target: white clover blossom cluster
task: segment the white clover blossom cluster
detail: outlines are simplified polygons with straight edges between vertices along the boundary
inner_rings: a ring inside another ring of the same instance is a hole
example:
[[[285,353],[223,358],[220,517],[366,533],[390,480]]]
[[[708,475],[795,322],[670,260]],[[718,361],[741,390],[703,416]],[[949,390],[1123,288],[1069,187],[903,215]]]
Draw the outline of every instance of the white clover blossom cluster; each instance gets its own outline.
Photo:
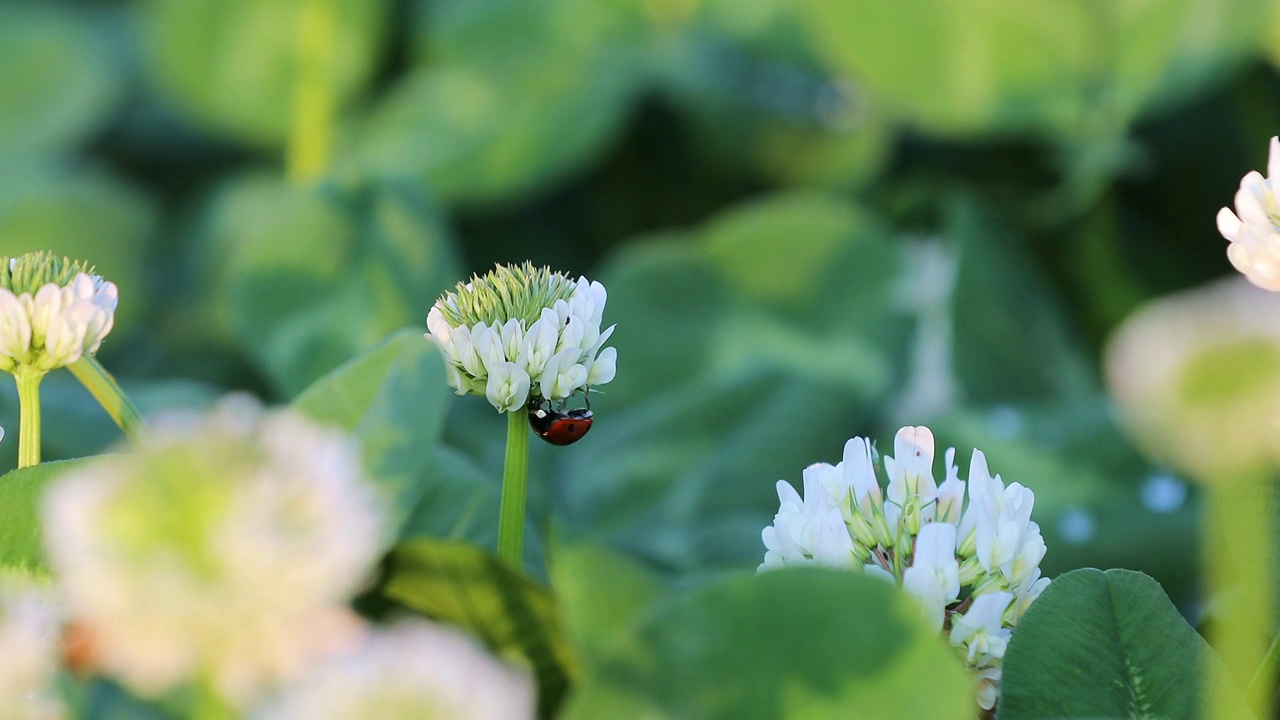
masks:
[[[58,720],[66,716],[66,710],[52,690],[58,667],[60,609],[49,589],[38,586],[28,579],[6,576],[0,578],[0,715],[9,720]]]
[[[254,716],[253,720],[348,720],[352,718],[376,718],[380,720],[419,720],[423,718],[448,718],[452,720],[532,720],[535,716],[535,695],[529,674],[498,661],[461,632],[423,620],[401,622],[372,633],[353,652],[319,667]]]
[[[266,411],[246,396],[232,396],[206,416],[190,415],[167,417],[149,443],[136,453],[103,456],[65,475],[46,492],[42,513],[46,550],[67,602],[70,616],[94,640],[94,666],[143,696],[153,697],[190,682],[209,686],[232,707],[242,707],[273,686],[299,676],[309,665],[357,641],[363,626],[347,606],[378,557],[384,512],[381,500],[366,482],[354,443],[341,433],[323,428],[290,411]]]
[[[448,367],[448,383],[460,395],[471,394],[484,396],[500,412],[516,412],[527,406],[531,393],[548,400],[562,400],[591,385],[602,385],[614,379],[617,350],[603,347],[616,326],[600,331],[607,294],[603,285],[580,276],[576,282],[561,274],[526,263],[519,266],[498,266],[484,276],[477,276],[438,299],[425,320],[429,331],[426,335],[443,353]]]
[[[1235,212],[1225,206],[1216,215],[1219,232],[1230,242],[1227,253],[1231,264],[1256,285],[1270,291],[1280,291],[1280,137],[1271,137],[1266,177],[1255,171],[1248,172],[1242,179],[1234,200]]]
[[[95,353],[113,325],[118,299],[117,287],[94,273],[92,266],[45,252],[37,252],[10,258],[0,258],[0,370],[13,373],[23,371],[41,373],[77,362],[83,355]]]
[[[955,449],[945,452],[946,475],[940,486],[933,477],[934,437],[927,427],[904,427],[895,436],[894,455],[882,458],[889,482],[883,493],[876,475],[872,444],[859,436],[846,443],[842,463],[810,465],[803,473],[803,497],[785,480],[777,483],[780,507],[773,524],[761,533],[767,551],[759,570],[810,564],[847,568],[894,581],[918,600],[930,624],[951,641],[975,675],[979,706],[991,710],[998,696],[1002,660],[1013,627],[1048,583],[1038,568],[1047,549],[1037,524],[1030,519],[1034,498],[1031,490],[1015,482],[1006,487],[999,476],[991,476],[983,452],[974,450],[966,486],[953,462]]]

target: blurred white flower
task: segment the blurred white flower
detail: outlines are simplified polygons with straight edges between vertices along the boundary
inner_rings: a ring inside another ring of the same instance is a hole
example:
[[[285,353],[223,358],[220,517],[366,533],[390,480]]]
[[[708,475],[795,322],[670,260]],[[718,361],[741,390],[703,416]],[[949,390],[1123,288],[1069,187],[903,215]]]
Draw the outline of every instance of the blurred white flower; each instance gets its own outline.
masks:
[[[84,355],[95,353],[113,325],[118,300],[117,287],[95,274],[92,267],[83,262],[55,256],[47,252],[37,252],[10,258],[0,258],[0,369],[11,373],[20,368],[28,368],[40,373],[74,363]]]
[[[42,511],[48,556],[67,597],[70,616],[95,638],[97,666],[142,696],[155,696],[193,679],[211,685],[227,702],[240,707],[270,686],[298,675],[309,663],[354,641],[362,626],[345,605],[365,579],[378,554],[383,513],[380,500],[365,481],[353,441],[289,411],[266,412],[249,398],[232,396],[207,416],[181,415],[159,422],[154,440],[134,454],[104,456],[68,473],[48,490]]]
[[[1242,278],[1231,277],[1154,300],[1140,308],[1121,325],[1108,342],[1104,358],[1107,384],[1122,424],[1137,445],[1154,460],[1200,482],[1224,482],[1280,467],[1280,295],[1259,289]]]
[[[499,266],[483,276],[476,276],[440,298],[428,313],[426,337],[440,349],[448,366],[447,382],[459,394],[484,395],[499,412],[521,411],[532,393],[548,400],[561,400],[586,387],[610,382],[616,373],[616,349],[603,347],[615,327],[600,330],[607,294],[603,285],[580,277],[576,282],[561,274],[528,263],[518,266]]]
[[[804,563],[848,568],[897,583],[917,601],[929,623],[959,648],[975,675],[979,705],[990,710],[998,696],[999,666],[1014,626],[1050,580],[1041,577],[1039,566],[1046,549],[1038,525],[1031,520],[1034,492],[1015,482],[1006,487],[999,476],[991,476],[984,453],[975,449],[971,459],[967,489],[954,462],[954,448],[946,451],[944,483],[937,485],[933,472],[935,437],[927,427],[904,427],[895,435],[895,455],[882,459],[889,482],[883,492],[876,476],[872,443],[863,437],[847,441],[842,462],[835,466],[819,463],[804,469],[803,497],[786,481],[777,482],[780,507],[772,525],[761,533],[767,551],[759,571]]]
[[[65,709],[54,694],[53,687],[58,668],[60,611],[49,591],[24,578],[6,575],[0,577],[0,715],[7,720],[56,720],[65,716]]]
[[[1249,171],[1242,179],[1234,200],[1235,212],[1225,206],[1216,215],[1219,232],[1230,242],[1227,253],[1231,264],[1254,284],[1269,291],[1280,291],[1280,138],[1271,137],[1266,178],[1256,171]]]
[[[417,619],[374,631],[356,651],[320,667],[253,716],[254,720],[353,720],[359,718],[383,720],[420,720],[426,718],[447,718],[451,720],[532,720],[535,716],[535,693],[528,675],[496,660],[460,631]]]

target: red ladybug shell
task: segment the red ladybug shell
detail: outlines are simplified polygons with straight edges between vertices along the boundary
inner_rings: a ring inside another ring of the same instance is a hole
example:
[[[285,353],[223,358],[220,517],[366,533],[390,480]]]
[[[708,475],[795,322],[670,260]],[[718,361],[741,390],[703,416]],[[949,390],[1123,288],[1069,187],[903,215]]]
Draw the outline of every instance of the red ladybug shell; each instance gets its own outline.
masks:
[[[588,409],[577,409],[564,413],[531,406],[529,412],[530,427],[546,442],[559,446],[569,445],[580,439],[589,431],[593,421],[592,412]]]

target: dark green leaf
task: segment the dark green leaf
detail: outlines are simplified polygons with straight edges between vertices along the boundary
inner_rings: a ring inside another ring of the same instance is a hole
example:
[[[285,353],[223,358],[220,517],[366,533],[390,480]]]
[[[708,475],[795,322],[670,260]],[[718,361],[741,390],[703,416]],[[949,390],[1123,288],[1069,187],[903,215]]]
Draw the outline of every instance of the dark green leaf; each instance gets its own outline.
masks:
[[[1125,570],[1081,569],[1056,578],[1023,617],[1015,631],[1005,657],[999,720],[1026,720],[1047,718],[1127,718],[1131,717],[1200,718],[1201,686],[1205,674],[1226,672],[1207,644],[1179,614],[1157,582],[1143,574]],[[1250,717],[1242,696],[1220,699],[1237,705],[1216,709],[1224,717]]]
[[[774,571],[757,576],[731,576],[674,598],[641,622],[612,656],[585,674],[583,684],[573,697],[566,717],[577,719],[608,717],[615,707],[645,711],[640,717],[661,718],[942,718],[972,718],[975,704],[970,682],[956,653],[918,621],[919,613],[908,597],[890,584],[853,573],[814,569]]]

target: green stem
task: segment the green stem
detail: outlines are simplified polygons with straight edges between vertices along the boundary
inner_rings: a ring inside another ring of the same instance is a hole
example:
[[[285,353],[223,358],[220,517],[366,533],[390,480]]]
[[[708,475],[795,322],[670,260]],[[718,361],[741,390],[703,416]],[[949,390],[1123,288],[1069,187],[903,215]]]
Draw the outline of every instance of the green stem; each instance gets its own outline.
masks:
[[[69,370],[93,396],[129,439],[139,439],[146,434],[146,426],[138,410],[124,393],[112,375],[93,358],[88,356],[84,356],[79,360],[68,366]]]
[[[524,412],[508,412],[508,432],[500,509],[498,548],[498,556],[518,569],[523,566],[522,546],[523,542],[527,483],[529,436],[530,432]]]
[[[1274,690],[1280,665],[1280,633],[1276,634],[1267,650],[1261,663],[1250,681],[1246,693],[1251,705],[1255,707],[1262,706],[1266,699]]]
[[[14,375],[18,393],[20,413],[19,447],[18,454],[18,468],[25,468],[40,464],[40,435],[41,421],[39,387],[44,371],[23,367],[17,369]]]
[[[332,147],[333,123],[336,102],[332,78],[333,56],[335,51],[336,19],[331,0],[306,0],[300,5],[297,21],[296,72],[293,96],[292,123],[286,150],[287,176],[295,182],[308,182],[322,175],[329,164]]]

